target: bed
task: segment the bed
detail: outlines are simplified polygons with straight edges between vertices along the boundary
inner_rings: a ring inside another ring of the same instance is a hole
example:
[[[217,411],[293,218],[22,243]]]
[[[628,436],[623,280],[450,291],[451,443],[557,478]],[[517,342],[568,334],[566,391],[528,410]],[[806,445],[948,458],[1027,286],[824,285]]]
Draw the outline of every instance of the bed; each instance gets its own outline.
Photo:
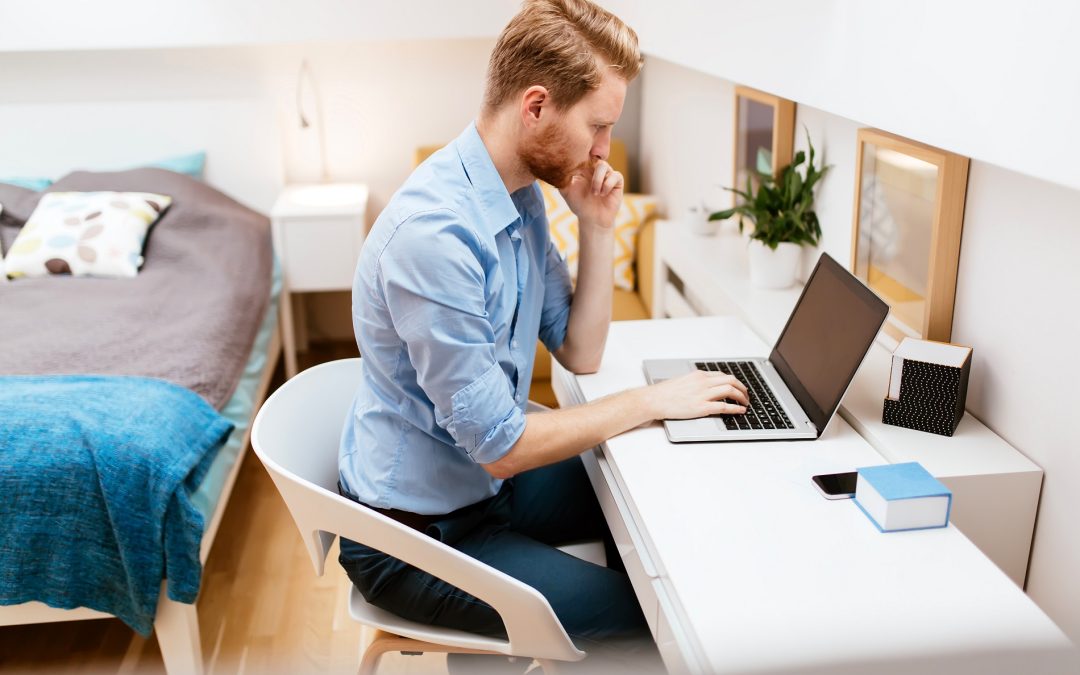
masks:
[[[50,186],[48,192],[105,190],[161,193],[174,198],[146,238],[143,268],[133,280],[59,276],[0,281],[0,312],[7,326],[0,341],[0,403],[5,421],[50,418],[49,404],[78,397],[72,408],[145,407],[175,444],[163,450],[193,456],[191,464],[177,465],[182,481],[146,501],[166,504],[164,523],[152,523],[157,516],[138,519],[130,528],[152,527],[153,538],[128,542],[130,518],[118,518],[110,491],[55,489],[51,474],[75,483],[82,472],[105,484],[108,471],[98,454],[89,453],[88,467],[68,465],[72,443],[56,441],[64,448],[29,447],[31,454],[18,454],[17,446],[0,446],[0,505],[37,504],[47,514],[37,519],[50,527],[27,528],[33,513],[4,513],[0,525],[0,626],[118,616],[144,635],[152,625],[169,673],[202,672],[202,659],[195,604],[202,564],[206,561],[247,446],[250,423],[267,390],[280,350],[276,320],[281,276],[271,250],[269,220],[197,180],[163,170],[141,169],[114,173],[73,172]],[[115,475],[156,495],[165,463],[143,449],[141,431],[102,422]],[[0,236],[5,252],[41,195],[0,183]],[[130,581],[113,585],[140,601],[128,606],[124,598],[96,598],[94,589],[79,591],[99,563],[106,574],[115,568],[153,575],[152,594]],[[193,435],[203,437],[206,448],[197,454],[177,439],[188,438],[167,425],[170,414]],[[131,565],[130,552],[146,553],[155,566]],[[104,503],[101,513],[77,505]],[[61,390],[68,399],[48,399],[54,390]],[[152,407],[158,389],[169,394]],[[103,543],[94,539],[104,522]],[[111,552],[117,550],[120,560],[106,559]],[[142,475],[142,454],[150,464]],[[57,494],[32,501],[52,489]]]

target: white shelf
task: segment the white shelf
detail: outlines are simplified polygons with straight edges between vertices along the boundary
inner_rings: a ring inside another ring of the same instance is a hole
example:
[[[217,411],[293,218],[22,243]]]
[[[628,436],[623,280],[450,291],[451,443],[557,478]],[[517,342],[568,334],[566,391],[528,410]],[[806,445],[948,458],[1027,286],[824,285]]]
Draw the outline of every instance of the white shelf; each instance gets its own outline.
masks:
[[[918,461],[954,492],[953,522],[1019,585],[1024,585],[1043,474],[1042,469],[969,413],[965,414],[952,438],[883,424],[881,416],[894,342],[880,334],[841,404],[840,415],[889,462]],[[683,316],[687,306],[700,315],[737,315],[767,344],[774,344],[801,292],[800,287],[783,290],[761,290],[750,285],[745,238],[729,228],[713,236],[694,235],[688,226],[675,221],[659,221],[656,230],[656,288],[672,289],[654,299],[654,317]],[[681,283],[683,304],[673,313],[669,295],[679,285],[668,280],[673,274]],[[978,350],[976,345],[974,367],[978,367]]]

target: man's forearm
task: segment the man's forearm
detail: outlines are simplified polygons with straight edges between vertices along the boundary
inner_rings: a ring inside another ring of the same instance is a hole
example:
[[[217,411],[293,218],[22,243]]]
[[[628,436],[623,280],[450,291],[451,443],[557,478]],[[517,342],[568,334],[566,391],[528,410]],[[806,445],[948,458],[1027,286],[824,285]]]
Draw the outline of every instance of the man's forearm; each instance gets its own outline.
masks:
[[[572,372],[579,373],[595,372],[600,364],[611,318],[612,302],[612,275],[614,240],[613,228],[604,228],[581,223],[580,228],[578,279],[569,316],[566,335],[563,345],[555,354],[560,363]]]
[[[621,392],[582,406],[528,414],[524,431],[509,453],[496,462],[484,465],[486,470],[497,478],[509,478],[521,472],[567,459],[595,446],[612,437],[656,418],[647,387]]]

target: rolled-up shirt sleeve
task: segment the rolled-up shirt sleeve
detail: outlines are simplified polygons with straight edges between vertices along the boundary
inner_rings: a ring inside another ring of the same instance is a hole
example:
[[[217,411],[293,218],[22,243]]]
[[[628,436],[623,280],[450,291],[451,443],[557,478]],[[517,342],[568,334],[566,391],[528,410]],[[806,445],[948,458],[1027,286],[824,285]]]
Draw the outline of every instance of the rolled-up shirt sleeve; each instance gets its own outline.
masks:
[[[487,279],[484,262],[486,253],[476,234],[461,225],[461,217],[448,209],[419,214],[403,223],[379,259],[379,283],[395,328],[404,342],[419,385],[434,406],[435,420],[476,463],[488,464],[505,456],[524,431],[525,415],[515,403],[510,381],[496,358],[495,334],[487,309]]]
[[[553,353],[559,349],[565,340],[573,294],[568,266],[549,236],[546,255],[544,296],[539,331],[539,337],[549,351]]]

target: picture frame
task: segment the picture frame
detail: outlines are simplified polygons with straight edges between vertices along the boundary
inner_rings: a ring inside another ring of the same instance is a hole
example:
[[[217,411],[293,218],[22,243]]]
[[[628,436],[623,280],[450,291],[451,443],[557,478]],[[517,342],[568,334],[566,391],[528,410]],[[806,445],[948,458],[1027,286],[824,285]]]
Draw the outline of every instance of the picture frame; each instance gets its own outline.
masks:
[[[853,219],[851,257],[851,271],[891,306],[885,332],[898,340],[906,336],[945,342],[951,341],[953,314],[969,165],[969,158],[877,129],[861,128],[857,133],[855,201]]]
[[[745,190],[748,177],[753,180],[756,170],[765,173],[765,169],[775,175],[792,160],[794,141],[795,102],[742,85],[736,85],[735,92],[733,186],[740,190]]]

